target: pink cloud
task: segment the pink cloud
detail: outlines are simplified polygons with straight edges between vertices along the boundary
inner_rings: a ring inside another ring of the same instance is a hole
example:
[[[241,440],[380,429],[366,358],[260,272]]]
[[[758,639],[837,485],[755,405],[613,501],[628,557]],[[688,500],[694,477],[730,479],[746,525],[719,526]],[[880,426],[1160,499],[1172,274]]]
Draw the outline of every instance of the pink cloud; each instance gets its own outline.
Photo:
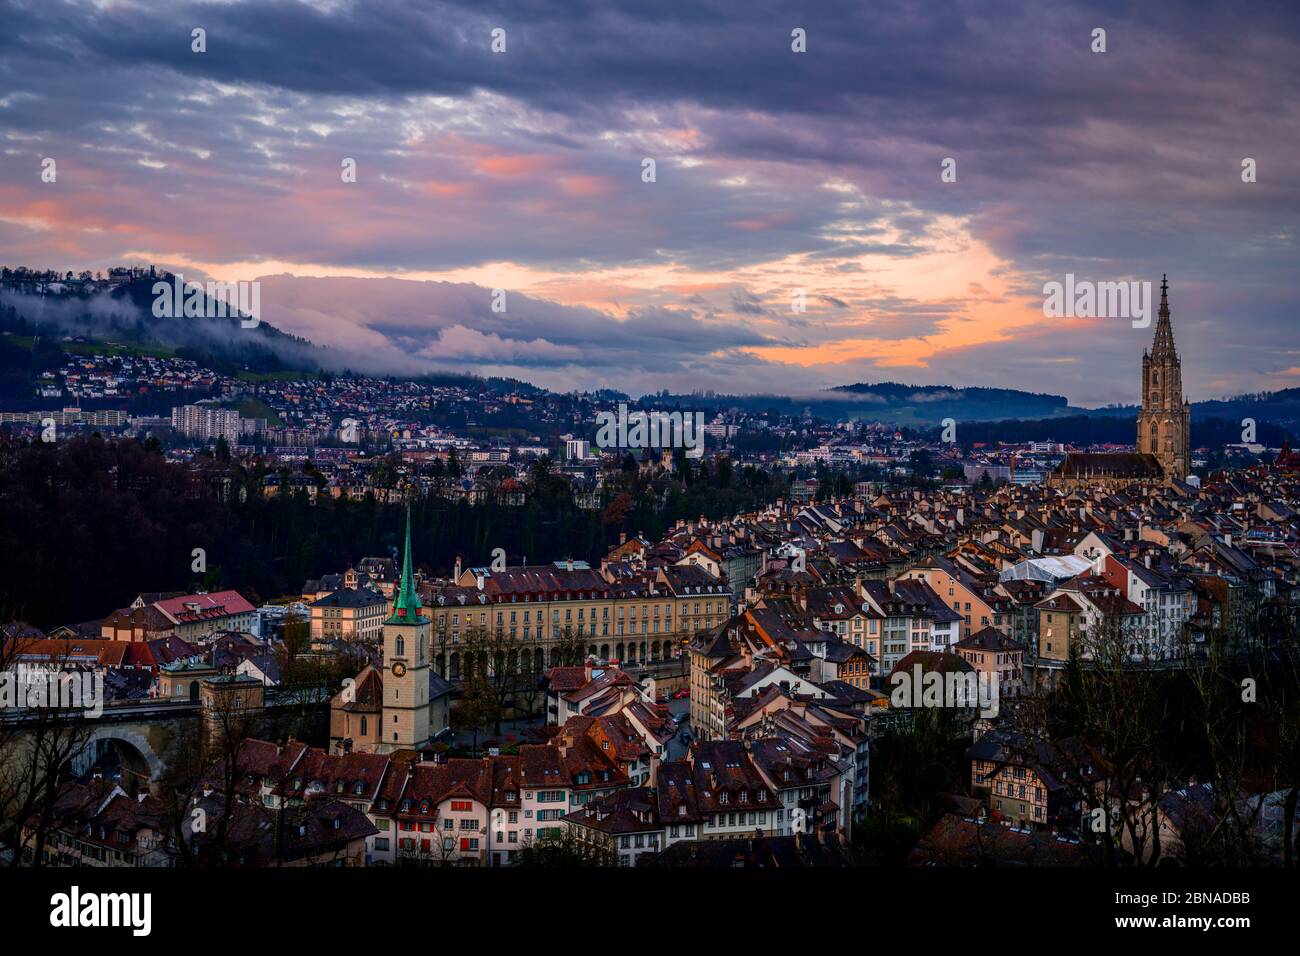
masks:
[[[547,157],[535,154],[525,154],[503,155],[499,154],[477,158],[474,162],[475,169],[485,175],[504,178],[520,178],[537,175],[553,167],[555,162]]]

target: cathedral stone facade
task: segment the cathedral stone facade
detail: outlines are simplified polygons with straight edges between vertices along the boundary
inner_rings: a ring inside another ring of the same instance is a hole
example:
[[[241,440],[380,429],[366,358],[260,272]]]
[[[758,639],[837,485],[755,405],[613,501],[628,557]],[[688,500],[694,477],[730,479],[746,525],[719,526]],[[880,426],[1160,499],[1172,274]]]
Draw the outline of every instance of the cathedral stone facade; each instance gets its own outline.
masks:
[[[1162,280],[1160,305],[1154,343],[1150,353],[1144,352],[1142,367],[1142,403],[1137,422],[1137,451],[1152,455],[1159,461],[1166,476],[1180,480],[1185,479],[1190,472],[1190,404],[1184,400],[1181,377],[1181,362],[1174,344],[1168,301],[1167,277]]]
[[[1163,276],[1157,325],[1152,350],[1144,352],[1142,362],[1142,400],[1137,422],[1136,453],[1070,453],[1046,479],[1049,485],[1070,487],[1095,483],[1124,484],[1165,480],[1185,480],[1190,472],[1190,405],[1183,398],[1180,360],[1174,344],[1168,301],[1168,278]]]

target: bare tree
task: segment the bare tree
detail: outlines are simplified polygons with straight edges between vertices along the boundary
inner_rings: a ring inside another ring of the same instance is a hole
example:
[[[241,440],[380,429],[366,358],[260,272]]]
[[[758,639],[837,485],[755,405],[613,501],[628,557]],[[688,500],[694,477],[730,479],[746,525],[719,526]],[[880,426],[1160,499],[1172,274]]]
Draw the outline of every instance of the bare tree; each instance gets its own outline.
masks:
[[[29,681],[54,677],[56,691],[67,686],[67,680],[95,676],[70,660],[72,643],[66,641],[62,651],[41,662],[31,662],[37,671],[30,674],[22,670],[38,643],[36,638],[17,635],[0,639],[0,673],[16,696],[14,707],[0,711],[0,834],[11,866],[41,866],[49,833],[58,824],[53,814],[61,786],[70,779],[70,764],[84,753],[93,732],[93,722],[84,711],[60,699],[33,701],[28,696]]]
[[[1257,629],[1262,637],[1250,666],[1251,674],[1258,675],[1257,700],[1268,720],[1265,739],[1271,742],[1272,758],[1263,775],[1271,782],[1271,789],[1282,794],[1281,862],[1283,866],[1294,867],[1300,860],[1300,838],[1295,825],[1300,802],[1300,631],[1299,610],[1294,606],[1276,606]]]
[[[548,829],[539,836],[530,836],[523,841],[514,855],[515,866],[523,867],[612,867],[617,865],[617,851],[606,841],[581,839],[573,827],[566,825]]]
[[[1055,686],[1034,688],[1019,701],[1014,717],[1017,745],[1026,759],[1037,760],[1048,753],[1055,765],[1049,769],[1063,782],[1069,804],[1079,806],[1081,832],[1094,835],[1103,848],[1102,860],[1109,865],[1158,865],[1162,852],[1159,824],[1159,801],[1170,775],[1160,745],[1160,734],[1170,718],[1169,701],[1165,691],[1169,671],[1155,661],[1135,655],[1135,631],[1118,618],[1108,617],[1081,631],[1071,645],[1070,656]]]

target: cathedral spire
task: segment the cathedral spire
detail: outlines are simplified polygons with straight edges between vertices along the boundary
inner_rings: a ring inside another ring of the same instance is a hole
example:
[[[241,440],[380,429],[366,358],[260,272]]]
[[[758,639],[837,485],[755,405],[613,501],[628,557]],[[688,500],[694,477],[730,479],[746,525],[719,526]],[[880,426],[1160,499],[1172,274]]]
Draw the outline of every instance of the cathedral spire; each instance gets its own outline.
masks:
[[[415,623],[419,616],[418,611],[421,605],[418,594],[414,586],[411,562],[411,531],[410,508],[408,503],[406,515],[405,546],[402,573],[398,592],[395,597],[393,611],[390,621],[397,623]]]
[[[1160,304],[1158,314],[1158,318],[1151,355],[1153,359],[1176,357],[1176,352],[1173,337],[1168,300],[1168,288],[1167,275],[1162,276]]]

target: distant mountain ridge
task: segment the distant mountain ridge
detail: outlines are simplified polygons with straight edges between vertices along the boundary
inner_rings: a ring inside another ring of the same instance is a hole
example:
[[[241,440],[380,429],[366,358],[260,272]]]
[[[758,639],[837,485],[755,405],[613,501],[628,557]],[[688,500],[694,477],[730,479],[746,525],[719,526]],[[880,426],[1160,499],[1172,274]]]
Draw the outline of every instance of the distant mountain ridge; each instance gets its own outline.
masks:
[[[679,404],[684,408],[731,407],[753,411],[777,410],[785,414],[800,415],[805,409],[813,416],[835,420],[846,419],[874,420],[906,426],[922,426],[938,424],[947,418],[963,421],[987,421],[1018,418],[1048,418],[1069,413],[1068,401],[1064,396],[1033,393],[1010,389],[937,385],[917,386],[894,382],[862,383],[834,387],[809,395],[723,395],[709,392],[689,395],[657,395],[657,400]]]

